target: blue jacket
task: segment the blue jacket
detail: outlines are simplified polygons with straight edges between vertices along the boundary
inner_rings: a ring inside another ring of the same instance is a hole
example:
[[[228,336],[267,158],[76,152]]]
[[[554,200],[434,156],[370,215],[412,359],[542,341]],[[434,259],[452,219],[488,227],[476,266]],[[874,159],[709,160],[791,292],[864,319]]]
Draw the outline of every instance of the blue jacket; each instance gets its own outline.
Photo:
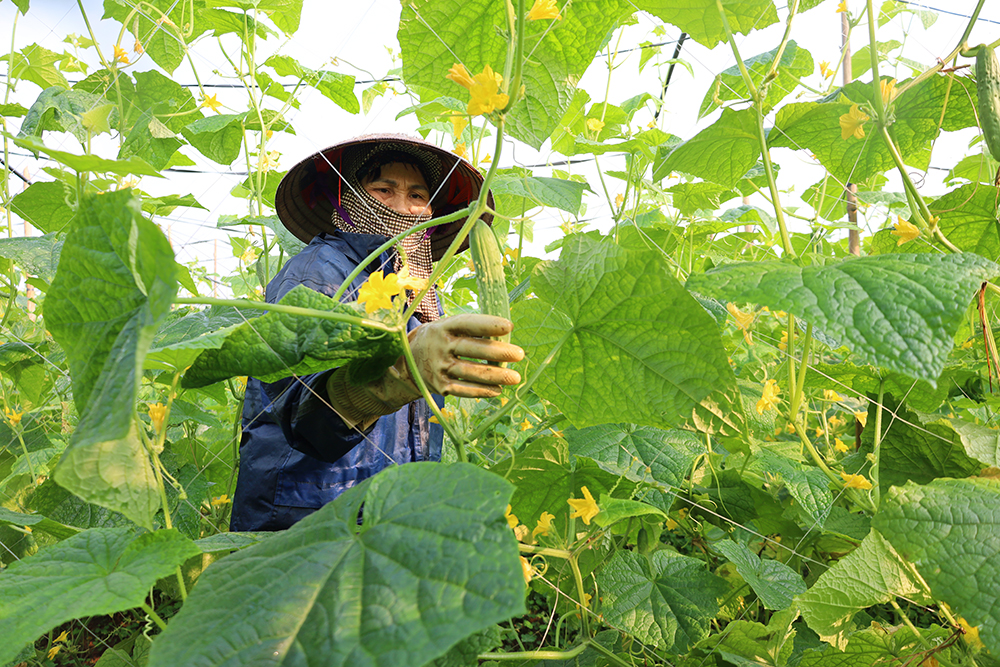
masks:
[[[326,405],[326,381],[331,371],[266,383],[253,378],[248,379],[243,409],[239,471],[231,518],[231,531],[283,530],[332,500],[352,486],[391,465],[424,460],[440,460],[443,437],[442,426],[428,422],[432,414],[424,400],[415,401],[395,413],[381,417],[366,433],[350,428]],[[267,287],[266,301],[273,304],[299,283],[332,297],[339,285],[387,237],[350,233],[319,234],[305,249],[289,260]],[[392,255],[386,252],[353,282],[344,299],[352,298],[371,272],[392,265]],[[414,317],[408,325],[411,329],[419,323]],[[434,399],[443,406],[442,396]]]

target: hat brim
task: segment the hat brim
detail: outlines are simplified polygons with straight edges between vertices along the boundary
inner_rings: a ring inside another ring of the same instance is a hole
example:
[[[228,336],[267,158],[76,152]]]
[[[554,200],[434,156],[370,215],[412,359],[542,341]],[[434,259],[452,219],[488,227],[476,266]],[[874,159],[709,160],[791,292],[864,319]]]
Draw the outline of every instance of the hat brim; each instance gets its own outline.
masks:
[[[280,221],[293,235],[308,244],[317,234],[336,231],[332,221],[334,206],[329,193],[316,191],[327,179],[335,177],[340,186],[346,186],[341,175],[345,155],[379,143],[406,144],[419,160],[424,152],[428,160],[437,159],[440,163],[443,182],[434,198],[434,218],[441,217],[463,208],[479,197],[484,179],[480,172],[467,161],[437,146],[418,138],[400,134],[369,134],[339,143],[322,150],[301,161],[289,170],[278,186],[275,197],[275,208]],[[431,235],[432,258],[437,262],[444,254],[468,218],[462,218],[435,228]],[[493,216],[485,212],[481,218],[491,225]],[[495,207],[491,192],[487,202],[491,209]],[[459,248],[459,253],[468,247],[468,237]]]

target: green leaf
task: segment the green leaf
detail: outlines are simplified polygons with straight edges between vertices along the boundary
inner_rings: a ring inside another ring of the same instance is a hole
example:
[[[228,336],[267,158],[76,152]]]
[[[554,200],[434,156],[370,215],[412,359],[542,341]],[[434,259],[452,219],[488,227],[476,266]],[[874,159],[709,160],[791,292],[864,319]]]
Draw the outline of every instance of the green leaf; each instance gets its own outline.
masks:
[[[956,419],[947,421],[960,438],[966,453],[971,457],[988,466],[995,467],[1000,467],[1000,431],[989,427],[962,420]]]
[[[726,31],[715,0],[640,0],[636,6],[679,28],[700,44],[711,49],[726,39]],[[747,35],[753,30],[764,28],[778,21],[777,13],[772,0],[722,0],[727,20],[732,31],[737,34]]]
[[[815,467],[807,466],[770,451],[755,451],[755,456],[748,466],[762,475],[767,474],[775,475],[783,481],[789,492],[814,523],[816,527],[822,527],[832,507],[834,499],[829,489],[829,480],[823,472]]]
[[[16,266],[47,281],[51,281],[55,273],[63,243],[55,234],[48,234],[38,237],[23,237],[0,239],[0,257],[5,257],[12,260]]]
[[[805,592],[807,588],[801,576],[784,563],[774,560],[761,558],[744,545],[730,540],[723,540],[711,546],[734,564],[738,572],[759,597],[765,608],[778,611],[786,609],[792,605],[795,596]]]
[[[728,662],[738,667],[783,666],[787,664],[793,652],[797,632],[792,623],[798,615],[797,611],[773,614],[767,626],[758,623],[739,620],[730,622],[722,632],[714,634],[699,642],[694,651],[711,655],[719,655]]]
[[[133,13],[133,5],[127,0],[104,0],[104,19],[112,18],[121,23],[128,21],[124,26],[141,45],[148,56],[158,65],[169,73],[173,73],[183,60],[184,54],[184,42],[181,34],[182,26],[194,28],[198,22],[193,22],[187,5],[175,3],[169,0],[150,0],[149,4],[158,11],[147,10]],[[183,36],[190,42],[203,33],[206,27]],[[165,16],[168,20],[160,21]]]
[[[66,621],[87,616],[108,614],[140,606],[157,580],[172,573],[178,565],[200,552],[191,541],[170,529],[137,536],[132,529],[92,529],[69,538],[21,561],[10,564],[0,578],[0,632],[5,640],[0,646],[0,663],[5,664],[16,655],[21,646]]]
[[[959,183],[958,179],[964,179],[973,183],[992,184],[995,180],[999,165],[988,152],[984,151],[964,158],[955,165],[945,178],[945,184],[950,187]]]
[[[204,117],[199,109],[199,105],[190,91],[172,79],[155,70],[136,72],[134,92],[128,95],[124,95],[130,121],[128,127],[139,121],[143,114],[149,113],[173,132],[180,132],[186,125]]]
[[[570,451],[574,456],[591,458],[604,469],[613,474],[623,476],[635,482],[645,482],[652,479],[671,488],[679,487],[690,472],[695,459],[704,453],[704,444],[695,434],[677,430],[664,430],[629,424],[606,424],[578,430],[566,429],[565,435]]]
[[[223,114],[210,116],[197,120],[184,127],[182,134],[197,150],[210,159],[222,165],[230,165],[239,155],[244,133],[244,125],[246,114]]]
[[[0,116],[10,118],[25,117],[29,111],[21,105],[16,103],[6,103],[4,104],[0,104]]]
[[[743,205],[729,210],[719,217],[719,221],[732,221],[750,225],[756,224],[763,228],[770,234],[775,234],[778,230],[777,222],[771,213],[763,209],[749,205]]]
[[[160,229],[140,215],[139,202],[126,190],[85,198],[66,238],[58,269],[45,303],[47,326],[66,353],[72,377],[73,395],[81,419],[53,476],[59,484],[88,501],[120,512],[149,529],[159,501],[152,469],[134,424],[134,401],[141,379],[142,360],[159,320],[166,315],[176,292],[176,265],[169,243]]]
[[[194,541],[195,545],[205,554],[235,551],[258,543],[277,534],[273,532],[225,532],[216,534]]]
[[[273,55],[262,64],[273,69],[278,76],[294,76],[320,91],[323,95],[351,114],[357,114],[360,110],[360,106],[357,96],[354,92],[355,77],[335,72],[323,70],[313,70],[303,66],[290,56],[280,55]]]
[[[85,116],[97,107],[107,107],[107,100],[100,96],[78,90],[67,90],[59,85],[44,89],[29,109],[17,136],[34,136],[41,137],[44,131],[70,132],[82,143],[86,143],[88,130],[84,122]],[[113,110],[105,108],[108,113]]]
[[[262,316],[230,329],[221,348],[204,350],[185,375],[181,385],[188,388],[205,386],[230,377],[249,375],[267,382],[273,382],[283,378],[327,370],[349,363],[352,380],[360,383],[375,379],[403,353],[398,337],[359,325],[301,315],[295,315],[279,312],[270,312]],[[357,305],[341,303],[299,284],[278,302],[283,305],[317,310],[364,318],[364,309]]]
[[[756,111],[749,109],[738,111],[725,107],[721,116],[715,123],[675,148],[654,174],[655,181],[674,171],[690,174],[721,185],[728,189],[734,188],[748,170],[754,166],[760,156]]]
[[[160,173],[143,160],[133,157],[127,160],[108,160],[91,154],[79,155],[50,148],[34,137],[13,138],[15,145],[29,150],[35,153],[42,153],[78,172],[85,172],[110,173],[122,176],[131,174],[162,177]]]
[[[54,86],[69,88],[69,84],[56,65],[64,56],[44,48],[35,43],[7,56],[0,57],[0,61],[7,61],[9,64],[7,73],[10,78],[29,81],[44,89]]]
[[[708,636],[711,622],[719,610],[718,599],[726,593],[728,587],[723,580],[709,572],[703,561],[664,550],[656,551],[648,558],[632,551],[618,550],[597,576],[598,588],[603,591],[602,613],[608,624],[629,633],[640,641],[673,653],[683,653],[693,644]]]
[[[9,510],[5,508],[0,508],[0,522],[21,526],[30,526],[37,530],[47,533],[60,540],[70,537],[79,533],[80,529],[57,522],[37,514],[26,514]]]
[[[19,216],[44,233],[64,231],[75,215],[75,192],[60,181],[37,181],[13,197],[12,210]]]
[[[1000,256],[1000,222],[997,217],[996,188],[986,187],[978,183],[970,183],[947,193],[928,206],[933,215],[940,217],[939,225],[942,232],[951,242],[966,252],[973,252],[988,258]],[[995,173],[990,175],[990,181],[994,179]]]
[[[827,641],[842,648],[853,627],[851,620],[857,612],[873,605],[885,603],[900,596],[912,599],[922,597],[923,592],[893,547],[877,530],[872,530],[857,548],[822,574],[809,590],[796,598],[800,610],[809,627]]]
[[[599,499],[600,512],[593,520],[598,526],[607,527],[626,519],[642,516],[656,515],[660,521],[669,518],[666,512],[650,504],[635,500],[615,498],[602,493]]]
[[[603,44],[606,36],[620,20],[634,11],[634,7],[623,0],[577,0],[562,10],[562,21],[526,21],[524,51],[531,54],[523,68],[522,83],[525,88],[525,99],[517,103],[507,115],[507,129],[512,136],[538,149],[554,132],[573,99],[577,84]],[[479,74],[486,64],[502,74],[507,50],[507,37],[494,27],[508,25],[504,4],[486,0],[418,0],[403,7],[398,34],[403,64],[403,78],[411,85],[415,84],[434,92],[468,101],[467,92],[444,77],[454,63],[463,63],[471,74]]]
[[[670,193],[673,205],[683,215],[692,215],[699,211],[715,211],[725,202],[740,195],[737,191],[715,183],[705,182],[684,182],[668,188],[666,192]]]
[[[851,57],[851,76],[856,79],[871,71],[871,50],[869,44],[863,44]],[[887,60],[889,52],[901,47],[902,43],[896,40],[890,40],[883,42],[876,42],[876,46],[877,58],[879,62]]]
[[[934,385],[954,344],[953,337],[975,291],[982,282],[996,275],[997,265],[976,255],[966,253],[955,255],[923,254],[874,256],[803,268],[786,262],[768,262],[733,264],[690,277],[687,286],[690,290],[730,301],[751,302],[792,313],[849,346],[858,360],[924,380]]]
[[[126,159],[135,156],[149,163],[154,169],[161,170],[166,168],[172,156],[184,144],[176,136],[170,128],[165,125],[154,116],[151,111],[147,111],[136,121],[120,149],[118,155],[118,159]]]
[[[1000,506],[1000,478],[974,478],[970,479],[937,479],[922,487],[912,483],[892,489],[882,499],[882,504],[873,524],[905,558],[913,563],[930,588],[934,598],[946,602],[973,626],[978,626],[980,638],[992,652],[1000,652],[1000,610],[995,603],[1000,597]]]
[[[511,499],[512,511],[523,525],[534,528],[543,511],[555,515],[553,525],[566,527],[571,509],[567,502],[568,498],[583,498],[582,487],[586,486],[594,498],[614,493],[629,498],[636,485],[632,482],[620,480],[617,475],[603,469],[592,460],[581,456],[570,458],[566,443],[558,438],[545,437],[531,442],[512,459],[504,459],[495,464],[490,470],[514,484],[516,489]]]
[[[764,100],[766,110],[772,109],[783,99],[794,91],[801,77],[813,74],[814,65],[812,55],[805,49],[800,47],[794,40],[789,40],[777,66],[777,76],[768,83]],[[738,66],[733,66],[717,75],[714,83],[705,96],[699,111],[699,118],[706,116],[718,107],[715,98],[724,101],[750,99],[750,95]],[[756,88],[760,91],[777,53],[777,48],[745,60],[744,64]]]
[[[27,14],[28,10],[29,10],[30,0],[12,0],[12,1],[21,13],[23,15]]]
[[[890,485],[901,486],[910,481],[923,485],[939,477],[951,477],[962,478],[978,472],[984,466],[966,454],[964,443],[949,420],[940,416],[911,411],[901,404],[896,404],[892,396],[886,395],[883,401],[883,434],[880,443],[881,452],[879,456],[878,479],[881,493],[886,494]],[[863,437],[863,443],[872,445],[873,433],[867,430]],[[983,429],[995,433],[993,429]]]
[[[221,216],[217,224],[219,228],[248,225],[264,225],[277,235],[279,245],[290,258],[305,248],[306,244],[293,235],[281,222],[277,215],[272,216],[247,216],[243,217],[231,216]],[[269,172],[267,180],[271,180]]]
[[[390,468],[352,488],[326,506],[280,534],[230,555],[205,571],[183,607],[154,644],[149,667],[181,665],[200,667],[228,664],[307,664],[369,666],[422,667],[464,638],[499,621],[524,612],[524,585],[515,541],[503,515],[512,487],[499,477],[469,464],[414,463]],[[362,525],[357,520],[363,503]]]
[[[529,359],[524,371],[529,375],[552,354],[548,369],[533,386],[540,395],[555,404],[577,428],[623,421],[662,428],[686,424],[704,430],[741,432],[742,417],[738,390],[713,318],[678,283],[658,252],[629,251],[592,235],[577,234],[566,238],[559,261],[540,263],[531,277],[532,287],[539,298],[516,303],[514,341],[524,347]],[[647,400],[634,401],[625,387],[643,391]]]
[[[907,405],[915,409],[927,412],[936,410],[947,397],[953,383],[963,384],[967,376],[971,376],[972,372],[959,368],[947,367],[936,387],[923,380],[914,380],[904,375],[888,372],[869,366],[859,366],[846,362],[834,364],[819,363],[808,367],[807,386],[820,390],[828,389],[851,395],[879,394],[880,385],[885,393],[895,396],[905,396]]]
[[[875,665],[903,664],[908,660],[923,654],[927,645],[943,649],[938,655],[943,664],[954,664],[962,661],[957,646],[944,647],[945,641],[953,634],[951,630],[933,624],[930,628],[920,628],[920,637],[903,625],[887,627],[874,622],[870,627],[852,634],[849,642],[843,650],[830,645],[820,650],[807,650],[802,655],[799,667],[867,667]]]
[[[99,106],[93,107],[83,113],[81,117],[81,122],[84,128],[93,133],[111,133],[111,127],[109,121],[110,114],[116,109],[116,105],[108,103]]]
[[[574,215],[580,214],[583,190],[592,191],[588,184],[556,178],[524,176],[520,177],[512,176],[498,176],[490,187],[495,196],[510,196],[526,202],[528,209],[538,206],[548,206],[560,209]]]

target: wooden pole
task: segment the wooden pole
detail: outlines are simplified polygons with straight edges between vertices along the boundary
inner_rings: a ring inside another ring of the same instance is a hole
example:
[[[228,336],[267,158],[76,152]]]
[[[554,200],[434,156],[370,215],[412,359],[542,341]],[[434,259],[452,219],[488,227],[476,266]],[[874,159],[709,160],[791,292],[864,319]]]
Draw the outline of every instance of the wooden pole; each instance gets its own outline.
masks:
[[[853,79],[852,73],[851,50],[849,39],[850,28],[847,11],[841,13],[842,25],[843,73],[843,83],[846,87]],[[848,183],[845,188],[845,197],[847,204],[847,212],[849,221],[857,227],[857,200],[856,196],[857,186],[853,183]],[[848,250],[853,255],[860,256],[860,235],[858,229],[850,229]]]

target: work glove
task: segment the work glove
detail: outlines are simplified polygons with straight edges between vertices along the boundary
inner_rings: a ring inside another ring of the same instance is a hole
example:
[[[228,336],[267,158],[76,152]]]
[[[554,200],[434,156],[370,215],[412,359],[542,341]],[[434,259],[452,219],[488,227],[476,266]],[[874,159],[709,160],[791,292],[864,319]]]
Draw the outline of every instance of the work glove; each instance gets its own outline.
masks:
[[[514,326],[509,320],[494,316],[474,314],[463,314],[420,325],[407,334],[418,370],[429,389],[434,393],[474,398],[499,396],[503,385],[516,385],[522,380],[516,371],[482,362],[518,362],[524,357],[523,350],[517,346],[489,338],[509,334]],[[332,407],[348,426],[365,429],[381,416],[395,412],[421,395],[402,355],[379,380],[360,386],[353,386],[348,382],[346,366],[333,372],[327,383],[327,390]]]

